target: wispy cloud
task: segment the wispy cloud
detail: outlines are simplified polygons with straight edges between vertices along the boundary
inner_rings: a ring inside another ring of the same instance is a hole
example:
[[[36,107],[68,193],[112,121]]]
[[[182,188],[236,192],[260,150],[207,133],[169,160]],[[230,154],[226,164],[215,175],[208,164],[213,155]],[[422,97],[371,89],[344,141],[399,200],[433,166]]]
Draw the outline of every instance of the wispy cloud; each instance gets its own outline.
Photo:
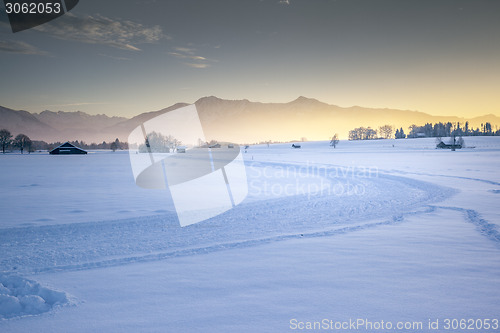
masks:
[[[209,64],[199,63],[182,63],[190,67],[195,68],[205,68],[209,67]]]
[[[47,24],[41,25],[34,29],[59,39],[77,41],[92,44],[101,44],[116,48],[133,51],[141,51],[136,45],[146,43],[155,43],[164,38],[170,39],[163,32],[160,26],[147,27],[139,23],[126,20],[118,20],[99,15],[82,17],[69,13],[62,17]]]
[[[48,53],[39,49],[36,47],[30,44],[20,41],[0,41],[0,52],[13,53],[19,54],[34,55],[48,55]]]
[[[188,55],[175,52],[169,52],[169,54],[174,56],[178,58],[184,59],[201,60],[199,61],[207,60],[205,57],[193,55]]]
[[[205,57],[196,54],[196,49],[192,48],[182,47],[174,47],[175,52],[167,53],[177,58],[186,60],[189,62],[183,62],[183,64],[193,68],[206,68],[210,66],[208,62],[211,61]]]
[[[194,54],[196,50],[192,48],[180,47],[175,47],[174,49],[179,52],[189,54]]]
[[[119,57],[106,54],[99,53],[101,54],[97,54],[100,56],[110,58],[116,60],[122,61],[126,60],[130,60],[130,58],[123,57]]]
[[[279,4],[290,5],[290,0],[280,0],[279,3]]]

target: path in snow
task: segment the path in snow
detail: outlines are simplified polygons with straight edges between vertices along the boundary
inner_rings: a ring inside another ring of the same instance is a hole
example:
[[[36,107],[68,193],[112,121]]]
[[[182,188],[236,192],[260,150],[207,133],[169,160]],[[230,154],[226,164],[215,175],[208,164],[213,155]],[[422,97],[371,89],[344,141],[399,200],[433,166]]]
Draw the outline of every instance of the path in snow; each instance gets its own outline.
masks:
[[[339,196],[325,192],[314,195],[299,195],[256,201],[249,200],[222,215],[192,226],[181,228],[174,213],[147,217],[97,222],[40,226],[33,226],[3,229],[0,235],[0,272],[17,272],[22,274],[66,270],[76,270],[124,264],[132,262],[158,260],[172,257],[217,251],[230,248],[254,246],[260,244],[300,237],[317,237],[358,230],[383,224],[400,222],[406,214],[422,213],[430,209],[427,205],[436,203],[452,195],[454,190],[424,182],[397,176],[380,174],[372,178],[357,178],[331,177],[327,180],[334,184],[342,183],[361,184],[366,191],[363,195],[346,195]],[[261,163],[261,165],[279,170],[287,165],[274,163]]]

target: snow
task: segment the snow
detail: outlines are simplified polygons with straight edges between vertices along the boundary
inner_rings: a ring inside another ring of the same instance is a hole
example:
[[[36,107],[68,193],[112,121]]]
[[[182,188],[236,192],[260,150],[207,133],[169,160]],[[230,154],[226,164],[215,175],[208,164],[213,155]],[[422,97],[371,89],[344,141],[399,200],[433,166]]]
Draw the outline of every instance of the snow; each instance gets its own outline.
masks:
[[[49,311],[55,306],[67,304],[69,301],[65,293],[49,289],[41,286],[40,284],[33,281],[21,278],[17,276],[3,275],[0,275],[0,319],[30,315],[34,315]]]
[[[1,158],[1,168],[0,181],[2,188],[0,199],[9,209],[3,209],[3,217],[0,223],[0,228],[19,226],[40,226],[50,224],[59,224],[107,220],[111,219],[147,216],[173,210],[173,206],[165,195],[157,191],[145,190],[135,185],[127,152],[118,151],[114,153],[90,152],[86,155],[50,155],[46,153],[24,154],[7,154]]]
[[[167,190],[145,190],[135,186],[127,154],[94,152],[85,156],[11,155],[0,156],[1,209],[0,236],[0,331],[75,332],[103,331],[108,332],[138,331],[145,332],[291,332],[291,322],[346,321],[359,318],[374,321],[416,321],[424,323],[421,331],[430,331],[427,321],[449,318],[498,319],[500,295],[500,214],[497,208],[500,189],[500,138],[494,137],[465,138],[468,148],[455,151],[434,149],[435,139],[382,140],[357,142],[341,141],[335,149],[326,142],[303,142],[300,151],[285,144],[251,146],[244,154],[250,193],[241,205],[207,221],[181,228]]]

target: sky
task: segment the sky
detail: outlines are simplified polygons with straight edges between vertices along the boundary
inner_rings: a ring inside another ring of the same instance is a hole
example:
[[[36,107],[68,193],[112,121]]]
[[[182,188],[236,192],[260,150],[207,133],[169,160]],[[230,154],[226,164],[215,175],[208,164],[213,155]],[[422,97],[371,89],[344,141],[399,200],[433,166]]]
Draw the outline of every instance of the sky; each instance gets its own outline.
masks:
[[[212,95],[225,99],[285,103],[302,96],[345,107],[354,106],[416,110],[435,115],[471,117],[487,114],[500,115],[500,1],[494,0],[287,0],[157,0],[80,0],[79,4],[67,14],[50,22],[22,32],[12,33],[2,2],[0,6],[0,106],[36,112],[45,110],[82,111],[92,114],[131,117],[144,112],[159,110],[179,102],[193,103],[199,98]]]

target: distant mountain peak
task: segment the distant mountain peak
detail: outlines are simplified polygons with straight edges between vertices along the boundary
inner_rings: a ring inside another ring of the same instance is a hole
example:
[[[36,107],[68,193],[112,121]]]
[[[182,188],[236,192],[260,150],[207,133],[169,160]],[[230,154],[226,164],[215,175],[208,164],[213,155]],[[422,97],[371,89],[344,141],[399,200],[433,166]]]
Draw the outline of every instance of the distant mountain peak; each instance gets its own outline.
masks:
[[[199,99],[194,103],[197,105],[209,104],[220,103],[233,103],[237,102],[246,103],[254,103],[246,99],[236,100],[232,100],[222,99],[215,96],[210,96],[206,97],[203,97]]]
[[[306,104],[310,104],[325,105],[323,106],[329,105],[318,100],[313,98],[309,98],[304,96],[299,96],[298,98],[288,103],[289,104],[299,104],[301,105]]]
[[[309,101],[314,100],[312,101],[317,101],[317,100],[303,96],[299,96],[296,100],[293,101]]]
[[[197,100],[195,103],[196,104],[208,103],[219,102],[223,101],[224,100],[217,97],[212,95],[213,96],[209,96],[203,97]]]

